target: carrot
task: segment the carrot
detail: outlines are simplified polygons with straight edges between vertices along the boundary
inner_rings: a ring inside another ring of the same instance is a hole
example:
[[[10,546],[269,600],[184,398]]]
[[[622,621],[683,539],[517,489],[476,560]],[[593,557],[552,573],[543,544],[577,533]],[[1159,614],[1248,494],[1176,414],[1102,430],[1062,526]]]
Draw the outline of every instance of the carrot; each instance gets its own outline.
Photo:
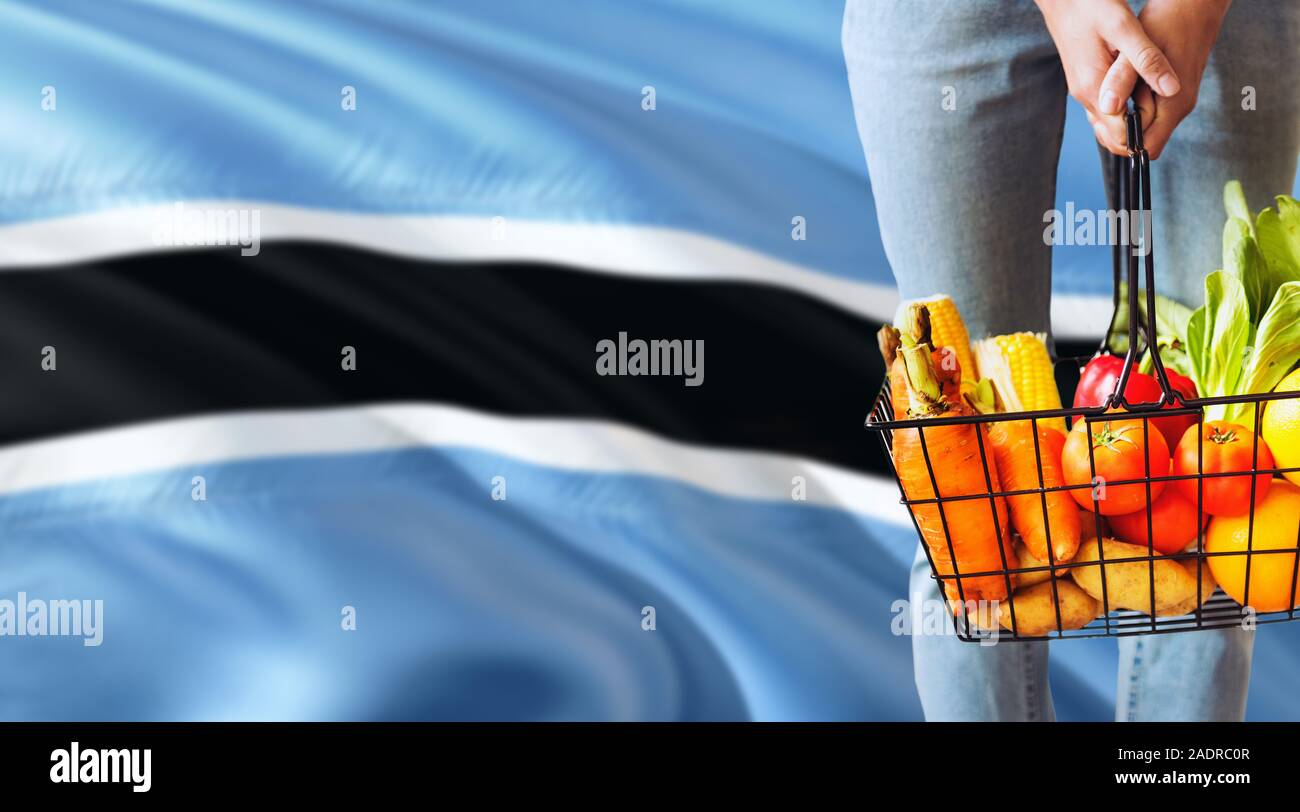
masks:
[[[984,495],[1001,490],[994,455],[987,452],[988,481],[981,460],[981,425],[970,424],[930,426],[895,430],[893,437],[894,462],[902,489],[909,500],[935,499],[935,483],[940,501],[909,506],[939,576],[959,576],[942,580],[949,601],[1000,600],[1007,597],[1007,578],[1000,573],[969,578],[961,573],[998,573],[1017,565],[1007,520],[1006,502],[1000,497],[949,500],[953,497]],[[906,396],[906,406],[900,414],[901,398],[893,391],[897,419],[960,416],[975,413],[956,393],[956,381],[940,382],[933,352],[928,344],[905,336],[890,367],[891,385],[900,385]]]
[[[1065,435],[1058,428],[1040,424],[1038,428],[1039,441],[1036,453],[1031,420],[1010,420],[991,424],[988,435],[995,456],[1003,490],[1016,491],[1059,487],[1065,485],[1061,456]],[[1013,525],[1031,554],[1042,561],[1069,562],[1079,547],[1081,530],[1079,513],[1075,501],[1066,490],[1007,496]],[[1053,557],[1049,559],[1047,551],[1049,530]],[[1046,524],[1044,520],[1043,502],[1045,498],[1047,509]],[[1043,479],[1039,481],[1039,456]]]
[[[889,373],[891,394],[891,404],[895,419],[903,419],[909,408],[905,370],[903,366],[895,363],[902,341],[902,332],[891,325],[885,325],[878,333],[878,342]],[[935,377],[939,382],[943,397],[953,403],[961,403],[960,390],[963,371],[957,359],[957,353],[946,347],[938,347],[931,351]],[[909,309],[909,343],[931,344],[931,333],[928,312],[922,305],[912,305]]]
[[[901,362],[893,362],[890,366],[891,403],[895,419],[901,420],[906,418],[909,408],[905,368]],[[945,399],[956,402],[960,399],[960,373],[954,372],[945,378],[940,376],[941,390]],[[945,358],[952,357],[941,349],[932,351],[932,360],[936,366]],[[894,329],[887,326],[885,329]]]
[[[1032,428],[1033,420],[1006,420],[990,424],[989,435],[1004,489],[1008,492],[1056,488],[1065,484],[1061,456],[1065,440],[1065,434],[1053,425],[1039,421],[1038,426],[1038,448],[1036,453]],[[1073,500],[1066,491],[1045,491],[1041,494],[1033,493],[1008,496],[1012,524],[1033,556],[1043,561],[1066,562],[1071,560],[1079,547],[1081,536],[1081,520]],[[964,394],[967,404],[979,413],[988,414],[1001,411],[1000,395],[992,382],[981,381],[979,386],[968,389]],[[1051,538],[1053,557],[1049,559],[1047,551],[1049,530]],[[1047,507],[1047,520],[1045,524],[1043,513],[1044,499]],[[1039,480],[1040,463],[1042,476]]]

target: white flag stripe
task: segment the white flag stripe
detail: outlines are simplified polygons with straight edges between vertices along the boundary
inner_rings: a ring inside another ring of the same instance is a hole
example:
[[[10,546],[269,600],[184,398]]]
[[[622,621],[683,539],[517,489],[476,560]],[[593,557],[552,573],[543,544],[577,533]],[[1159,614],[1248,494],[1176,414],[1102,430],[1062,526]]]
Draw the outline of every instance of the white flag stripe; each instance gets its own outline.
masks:
[[[260,241],[303,240],[343,244],[389,254],[427,260],[545,262],[593,271],[672,280],[727,281],[771,284],[803,293],[868,319],[881,322],[892,320],[900,298],[893,286],[848,280],[802,267],[713,237],[672,228],[619,224],[558,222],[457,216],[376,214],[330,211],[239,200],[186,200],[186,209],[206,211],[259,211]],[[173,215],[173,204],[104,210],[105,211],[0,226],[0,269],[55,266],[179,248],[158,246],[155,241],[155,225]],[[1056,295],[1051,309],[1057,338],[1099,337],[1112,314],[1109,296]],[[262,244],[259,250],[275,250]]]
[[[895,482],[883,477],[858,473],[824,463],[776,453],[705,448],[668,440],[639,429],[597,420],[505,417],[442,404],[384,404],[340,408],[232,413],[160,421],[14,445],[0,451],[0,493],[12,493],[203,464],[283,456],[370,452],[425,447],[458,447],[496,454],[547,467],[600,473],[650,475],[682,482],[725,496],[791,503],[796,477],[803,477],[807,503],[848,510],[894,523],[908,523]]]

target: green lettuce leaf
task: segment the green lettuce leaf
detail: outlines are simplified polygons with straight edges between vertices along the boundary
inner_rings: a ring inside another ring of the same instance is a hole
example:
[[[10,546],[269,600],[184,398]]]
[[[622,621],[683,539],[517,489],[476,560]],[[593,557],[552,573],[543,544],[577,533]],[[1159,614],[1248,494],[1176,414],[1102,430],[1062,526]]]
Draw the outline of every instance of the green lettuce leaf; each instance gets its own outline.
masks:
[[[1300,281],[1300,202],[1288,196],[1276,197],[1277,210],[1266,208],[1258,216],[1255,223],[1258,245],[1269,275],[1275,287],[1289,281]]]
[[[1235,276],[1241,283],[1248,301],[1251,320],[1257,323],[1265,312],[1274,293],[1275,287],[1252,233],[1249,221],[1229,216],[1223,231],[1223,270]]]
[[[1236,394],[1243,379],[1254,341],[1254,327],[1250,314],[1250,305],[1243,285],[1237,277],[1224,271],[1215,271],[1205,279],[1206,299],[1204,321],[1203,333],[1198,337],[1203,353],[1198,390],[1203,397]],[[1222,419],[1226,407],[1216,406],[1207,409],[1207,419]],[[1199,311],[1191,316],[1191,322],[1197,322]],[[1189,322],[1189,333],[1194,329]],[[1202,389],[1201,379],[1206,383]]]
[[[1173,299],[1157,294],[1155,298],[1156,302],[1156,332],[1158,336],[1171,336],[1176,337],[1181,341],[1185,341],[1187,325],[1192,313],[1192,309]],[[1146,314],[1146,305],[1145,290],[1139,288],[1139,305],[1144,317]]]
[[[1239,393],[1262,393],[1271,391],[1300,360],[1300,282],[1288,282],[1281,286],[1259,325],[1255,340],[1255,347],[1238,390]],[[1250,425],[1253,421],[1253,406],[1247,404],[1230,407],[1225,419]]]
[[[1179,355],[1187,342],[1187,325],[1193,311],[1183,303],[1156,293],[1156,328],[1157,342],[1162,352],[1162,359],[1168,363],[1169,358],[1163,350],[1177,342]],[[1121,280],[1119,291],[1121,305],[1113,320],[1109,333],[1109,345],[1112,352],[1122,355],[1127,349],[1127,331],[1128,327],[1127,308],[1127,284]],[[1140,311],[1145,318],[1146,312],[1146,290],[1139,287],[1138,302]],[[1175,368],[1182,374],[1186,374],[1185,363]],[[1150,365],[1149,355],[1143,354],[1143,365]]]
[[[1237,218],[1250,225],[1252,236],[1254,236],[1254,219],[1249,209],[1241,183],[1237,180],[1231,180],[1224,186],[1224,206],[1228,219]]]
[[[1185,350],[1188,324],[1193,311],[1178,301],[1157,294],[1155,298],[1156,317],[1155,321],[1156,343],[1157,349],[1165,366],[1183,375],[1191,377],[1188,355]],[[1147,352],[1142,355],[1138,370],[1149,375],[1155,366],[1151,353]],[[1146,313],[1145,291],[1139,290],[1139,305],[1145,319]]]

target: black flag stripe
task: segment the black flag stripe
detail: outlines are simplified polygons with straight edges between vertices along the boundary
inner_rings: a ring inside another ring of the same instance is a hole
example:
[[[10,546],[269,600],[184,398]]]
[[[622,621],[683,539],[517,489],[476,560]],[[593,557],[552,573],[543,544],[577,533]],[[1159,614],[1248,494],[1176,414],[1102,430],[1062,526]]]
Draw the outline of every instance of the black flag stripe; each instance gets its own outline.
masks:
[[[788,289],[749,283],[653,280],[529,264],[455,264],[406,259],[332,244],[268,243],[252,258],[231,247],[148,254],[53,269],[12,269],[0,275],[0,440],[6,443],[153,419],[222,411],[400,401],[439,401],[501,414],[614,420],[693,444],[791,453],[862,470],[884,470],[878,442],[861,427],[884,370],[873,338],[878,325]],[[683,376],[603,376],[597,373],[597,345],[624,332],[629,339],[703,341],[703,385],[687,387]],[[343,370],[343,347],[356,348],[356,371]],[[43,369],[44,347],[54,347],[55,370]]]

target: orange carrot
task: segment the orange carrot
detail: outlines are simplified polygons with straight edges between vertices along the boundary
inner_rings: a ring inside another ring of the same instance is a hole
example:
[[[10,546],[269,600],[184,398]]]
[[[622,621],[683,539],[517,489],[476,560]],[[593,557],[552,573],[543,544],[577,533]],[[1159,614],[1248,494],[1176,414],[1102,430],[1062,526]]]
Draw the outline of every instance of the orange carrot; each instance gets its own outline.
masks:
[[[909,403],[904,365],[899,361],[890,364],[891,402],[895,420],[906,419]],[[950,402],[960,402],[960,373],[954,372],[945,377],[939,372],[942,396]],[[932,356],[936,366],[944,357],[949,357],[944,350],[934,350]]]
[[[1065,485],[1061,457],[1065,435],[1057,428],[1040,423],[1038,427],[1039,440],[1037,456],[1030,420],[1011,420],[991,424],[989,434],[1003,491],[1016,491],[1058,487]],[[1067,562],[1071,560],[1079,547],[1081,530],[1079,513],[1075,501],[1066,490],[1007,496],[1013,525],[1031,554],[1043,561]],[[1047,552],[1049,529],[1053,556],[1050,560]],[[1047,520],[1044,524],[1043,499],[1047,505]],[[1039,460],[1041,455],[1042,482],[1039,481]]]
[[[928,426],[894,431],[893,452],[897,473],[905,495],[911,500],[936,499],[935,483],[941,502],[912,505],[911,510],[939,575],[959,573],[960,591],[955,577],[942,581],[949,600],[999,600],[1007,597],[1007,579],[1001,573],[970,578],[960,574],[983,572],[997,573],[1017,565],[1009,532],[1006,503],[1001,497],[948,500],[952,497],[975,496],[1001,490],[994,456],[984,438],[989,480],[980,459],[981,426],[971,424]],[[897,419],[959,416],[975,414],[949,386],[943,386],[937,374],[934,356],[929,345],[905,339],[891,365],[891,382],[899,383],[906,394],[906,411],[897,412],[901,401],[893,391]]]
[[[904,419],[909,407],[905,370],[901,364],[895,363],[902,339],[900,331],[891,325],[885,325],[878,333],[879,345],[888,370],[894,419]],[[931,351],[935,377],[939,380],[943,398],[953,403],[961,403],[960,389],[963,371],[956,359],[956,353],[949,348],[939,347]],[[919,313],[913,317],[909,340],[915,343],[930,343],[930,328],[926,312],[922,306]]]

